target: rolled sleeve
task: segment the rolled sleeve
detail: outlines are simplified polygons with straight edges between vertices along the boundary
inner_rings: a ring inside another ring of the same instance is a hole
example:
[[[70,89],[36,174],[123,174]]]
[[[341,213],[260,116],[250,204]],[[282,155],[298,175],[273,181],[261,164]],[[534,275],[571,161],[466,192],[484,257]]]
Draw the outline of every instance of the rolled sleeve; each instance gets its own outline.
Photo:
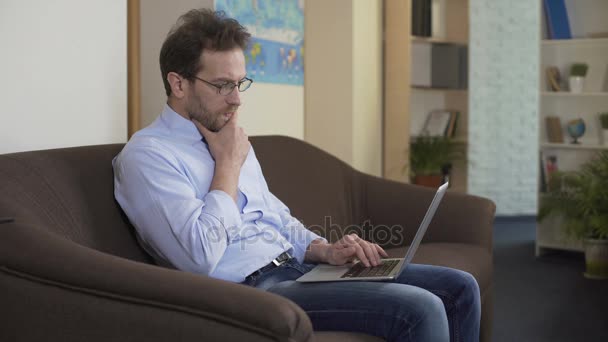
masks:
[[[320,239],[327,243],[326,239],[311,231],[304,227],[302,223],[291,215],[288,211],[283,211],[281,214],[281,218],[284,223],[284,226],[281,230],[281,234],[294,246],[293,255],[300,263],[304,262],[306,252],[312,241]]]
[[[309,230],[296,218],[292,216],[287,206],[275,196],[268,191],[268,196],[270,200],[270,207],[277,211],[279,213],[281,221],[281,226],[279,229],[280,234],[294,247],[293,256],[297,258],[300,263],[304,261],[306,252],[311,242],[318,239],[328,242],[327,240],[319,235]]]
[[[202,213],[215,217],[219,222],[221,226],[226,232],[229,243],[239,237],[242,225],[242,221],[240,213],[232,197],[223,191],[219,190],[212,190],[206,194],[204,200],[206,204],[202,211]]]

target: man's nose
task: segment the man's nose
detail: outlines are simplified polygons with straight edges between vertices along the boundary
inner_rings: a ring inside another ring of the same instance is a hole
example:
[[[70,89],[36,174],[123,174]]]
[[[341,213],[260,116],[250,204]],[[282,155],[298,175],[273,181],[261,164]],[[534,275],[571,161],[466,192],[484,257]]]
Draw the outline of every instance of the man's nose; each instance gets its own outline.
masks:
[[[226,100],[228,104],[238,106],[241,106],[240,93],[236,87],[230,94],[226,96]]]

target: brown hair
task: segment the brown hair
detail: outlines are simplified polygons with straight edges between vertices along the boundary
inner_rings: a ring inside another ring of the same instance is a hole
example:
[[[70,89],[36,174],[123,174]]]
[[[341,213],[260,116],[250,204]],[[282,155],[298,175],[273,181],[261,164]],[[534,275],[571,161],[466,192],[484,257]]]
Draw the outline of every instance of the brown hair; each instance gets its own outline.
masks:
[[[167,96],[171,95],[171,88],[167,78],[168,72],[175,72],[192,82],[194,77],[202,67],[199,62],[202,52],[206,49],[216,51],[227,51],[238,47],[245,51],[250,35],[246,29],[234,19],[226,17],[223,11],[215,11],[208,9],[193,9],[181,16],[169,33],[162,46],[159,60],[162,77]]]

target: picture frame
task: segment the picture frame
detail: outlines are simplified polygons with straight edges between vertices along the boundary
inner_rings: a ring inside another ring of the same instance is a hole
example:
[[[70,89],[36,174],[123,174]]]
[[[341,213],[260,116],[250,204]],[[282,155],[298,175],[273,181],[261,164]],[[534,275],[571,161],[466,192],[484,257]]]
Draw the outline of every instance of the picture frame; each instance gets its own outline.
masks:
[[[434,110],[428,113],[427,117],[425,122],[421,133],[424,135],[435,136],[440,136],[445,137],[449,126],[452,119],[452,112],[448,110],[440,109],[442,110]]]

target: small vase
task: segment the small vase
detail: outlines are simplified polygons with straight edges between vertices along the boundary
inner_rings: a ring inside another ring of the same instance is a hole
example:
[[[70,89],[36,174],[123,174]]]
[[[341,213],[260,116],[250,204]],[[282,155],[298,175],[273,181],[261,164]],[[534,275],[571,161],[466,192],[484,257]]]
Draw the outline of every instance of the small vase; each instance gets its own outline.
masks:
[[[580,76],[570,76],[569,81],[569,88],[571,93],[582,93],[583,91],[585,78]]]
[[[585,244],[586,271],[583,275],[587,278],[594,279],[608,279],[608,240],[586,239]]]
[[[441,186],[442,180],[442,175],[416,175],[414,178],[414,184],[423,186],[428,187],[436,188],[440,186]]]

